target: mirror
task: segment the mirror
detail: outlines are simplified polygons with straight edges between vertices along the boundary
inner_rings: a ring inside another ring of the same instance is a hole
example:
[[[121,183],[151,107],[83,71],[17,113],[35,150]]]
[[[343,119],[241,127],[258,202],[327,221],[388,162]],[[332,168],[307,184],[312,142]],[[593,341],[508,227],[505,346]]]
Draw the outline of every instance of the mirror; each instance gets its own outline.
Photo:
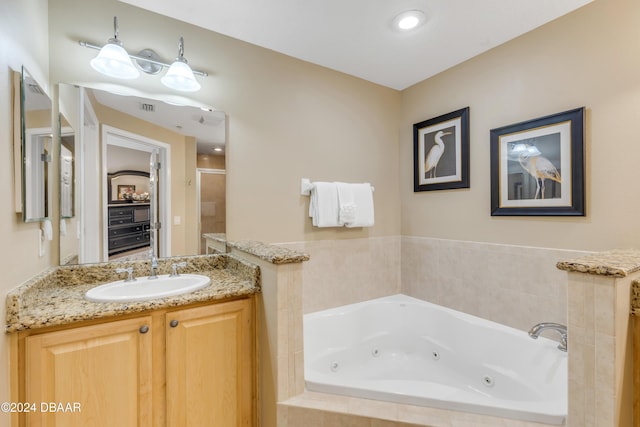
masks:
[[[28,222],[39,221],[49,218],[51,209],[50,192],[51,155],[53,146],[52,103],[50,99],[40,86],[23,66],[21,80],[21,142],[22,164],[22,207],[23,221]]]
[[[198,169],[214,169],[221,174],[225,174],[226,117],[224,113],[197,104],[178,106],[128,88],[100,85],[71,85],[59,84],[60,111],[68,115],[71,126],[78,125],[74,142],[75,162],[73,169],[76,182],[74,215],[77,226],[77,256],[63,252],[62,247],[60,264],[101,262],[116,257],[130,259],[149,256],[142,245],[131,245],[131,251],[114,251],[109,221],[114,206],[141,206],[150,202],[145,197],[144,184],[135,181],[137,172],[149,174],[149,154],[159,146],[167,152],[167,158],[159,163],[170,169],[165,179],[159,178],[158,218],[162,224],[157,231],[160,256],[194,255],[199,253],[201,230]],[[213,212],[224,221],[224,200],[213,211],[208,203],[204,208],[206,214]],[[116,232],[126,233],[130,228],[134,234],[136,222],[130,227],[122,225]],[[136,236],[116,236],[128,242]],[[224,224],[218,220],[218,229],[224,231]],[[137,254],[133,252],[133,246],[140,246]],[[145,229],[140,236],[146,239]],[[147,232],[150,225],[143,225]]]
[[[60,212],[61,219],[69,219],[75,217],[75,191],[76,187],[75,174],[76,149],[75,144],[75,133],[66,120],[61,114],[60,119]]]

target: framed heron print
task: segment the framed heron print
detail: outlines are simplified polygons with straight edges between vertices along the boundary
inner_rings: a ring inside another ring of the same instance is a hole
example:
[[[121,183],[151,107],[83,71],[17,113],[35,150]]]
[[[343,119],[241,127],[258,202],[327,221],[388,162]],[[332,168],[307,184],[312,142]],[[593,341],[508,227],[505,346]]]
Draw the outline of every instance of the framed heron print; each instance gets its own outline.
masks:
[[[585,216],[584,167],[584,122],[585,108],[581,107],[576,109],[490,130],[491,186],[491,216]]]
[[[434,190],[469,188],[469,106],[462,109],[417,123],[413,125],[414,151],[414,192]]]

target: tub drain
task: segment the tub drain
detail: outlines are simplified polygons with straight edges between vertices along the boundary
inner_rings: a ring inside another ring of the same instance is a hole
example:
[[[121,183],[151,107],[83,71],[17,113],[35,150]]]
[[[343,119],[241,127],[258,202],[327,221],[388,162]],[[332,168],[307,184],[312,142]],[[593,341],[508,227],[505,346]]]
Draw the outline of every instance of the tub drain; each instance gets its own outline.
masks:
[[[335,361],[330,363],[330,369],[332,372],[336,372],[339,368],[339,363]]]
[[[494,383],[494,379],[491,376],[487,375],[483,377],[482,381],[485,386],[489,387],[493,387]]]
[[[440,355],[438,351],[432,351],[431,355],[434,360],[438,360],[440,359]]]
[[[371,351],[371,355],[374,357],[378,357],[380,356],[380,352],[379,349],[376,348]]]

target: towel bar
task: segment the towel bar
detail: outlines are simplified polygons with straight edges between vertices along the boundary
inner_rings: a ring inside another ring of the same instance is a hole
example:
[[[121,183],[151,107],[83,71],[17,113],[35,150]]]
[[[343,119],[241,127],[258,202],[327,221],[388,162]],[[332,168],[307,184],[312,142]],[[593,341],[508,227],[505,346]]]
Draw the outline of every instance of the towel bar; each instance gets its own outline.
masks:
[[[310,195],[311,189],[312,189],[314,185],[310,180],[311,179],[303,178],[301,180],[301,195],[308,196]],[[372,185],[370,190],[375,191],[375,189]]]

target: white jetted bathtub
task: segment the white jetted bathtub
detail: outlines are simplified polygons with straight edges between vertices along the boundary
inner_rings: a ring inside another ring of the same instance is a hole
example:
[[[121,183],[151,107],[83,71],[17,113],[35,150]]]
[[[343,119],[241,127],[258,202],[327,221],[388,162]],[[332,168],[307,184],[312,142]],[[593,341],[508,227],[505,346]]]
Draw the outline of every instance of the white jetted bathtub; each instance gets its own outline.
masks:
[[[559,350],[556,342],[542,337],[534,340],[525,332],[403,295],[396,295],[304,315],[304,352],[306,389],[313,391],[469,412],[553,424],[562,424],[567,414],[567,353]]]

